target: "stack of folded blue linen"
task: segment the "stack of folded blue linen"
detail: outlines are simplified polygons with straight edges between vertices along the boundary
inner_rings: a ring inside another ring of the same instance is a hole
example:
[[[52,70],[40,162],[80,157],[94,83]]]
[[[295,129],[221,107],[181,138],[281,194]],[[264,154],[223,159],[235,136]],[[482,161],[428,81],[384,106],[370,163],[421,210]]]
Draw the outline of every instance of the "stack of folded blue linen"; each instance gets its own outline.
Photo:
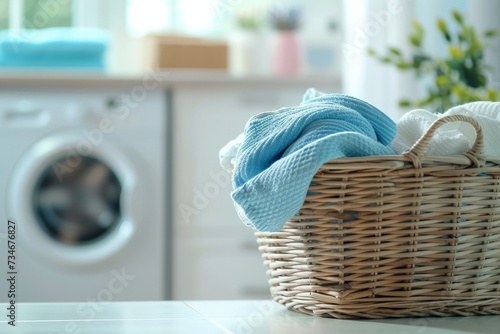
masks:
[[[105,58],[109,43],[109,35],[104,31],[98,29],[78,28],[48,28],[39,30],[5,31],[0,32],[0,67],[57,68],[74,68],[97,69],[104,69],[105,65]]]

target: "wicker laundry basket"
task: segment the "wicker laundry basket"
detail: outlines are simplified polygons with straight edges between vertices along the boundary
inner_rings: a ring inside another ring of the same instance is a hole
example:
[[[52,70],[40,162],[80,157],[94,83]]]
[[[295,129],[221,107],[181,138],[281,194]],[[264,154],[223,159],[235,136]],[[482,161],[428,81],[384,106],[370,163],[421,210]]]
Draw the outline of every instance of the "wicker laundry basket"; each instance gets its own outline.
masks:
[[[293,310],[324,317],[345,318],[369,318],[500,314],[500,156],[496,160],[482,156],[483,136],[479,125],[473,118],[456,115],[441,118],[432,125],[424,136],[406,153],[400,156],[386,156],[339,159],[325,164],[315,175],[300,213],[290,221],[277,233],[257,232],[256,236],[270,277],[271,293],[274,300]],[[425,156],[426,149],[436,129],[446,122],[463,121],[471,123],[477,131],[477,141],[468,153],[458,156]]]

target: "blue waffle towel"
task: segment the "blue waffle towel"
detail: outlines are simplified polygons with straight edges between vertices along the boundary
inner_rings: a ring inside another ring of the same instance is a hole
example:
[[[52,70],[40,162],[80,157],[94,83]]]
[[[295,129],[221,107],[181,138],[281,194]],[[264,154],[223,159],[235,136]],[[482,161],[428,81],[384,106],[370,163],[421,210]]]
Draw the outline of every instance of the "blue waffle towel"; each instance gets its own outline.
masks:
[[[244,140],[237,152],[233,182],[234,189],[232,196],[240,219],[246,224],[260,231],[278,232],[290,218],[298,213],[305,199],[311,180],[321,165],[334,158],[385,155],[395,155],[394,151],[388,146],[394,138],[396,131],[396,124],[381,111],[368,103],[350,96],[334,94],[322,95],[311,89],[305,94],[303,103],[296,107],[283,108],[277,111],[259,114],[250,119],[245,128]]]

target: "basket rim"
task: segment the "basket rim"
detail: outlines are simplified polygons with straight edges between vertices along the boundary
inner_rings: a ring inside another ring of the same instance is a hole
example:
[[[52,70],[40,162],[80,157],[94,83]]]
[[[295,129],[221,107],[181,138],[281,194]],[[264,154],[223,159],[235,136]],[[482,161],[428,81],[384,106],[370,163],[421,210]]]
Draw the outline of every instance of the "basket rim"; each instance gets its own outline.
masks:
[[[327,169],[344,169],[348,168],[359,169],[365,169],[371,167],[363,164],[363,163],[370,164],[387,164],[389,168],[391,167],[395,168],[404,166],[407,163],[414,163],[409,157],[402,155],[385,155],[383,156],[348,157],[329,160],[322,165],[318,170]],[[474,165],[474,161],[468,156],[464,154],[459,154],[457,155],[438,156],[432,155],[424,156],[419,160],[424,164],[449,164],[465,166],[470,166]],[[483,163],[491,163],[500,165],[500,156],[492,156],[480,155],[479,157]],[[350,164],[355,164],[351,166],[345,166]]]

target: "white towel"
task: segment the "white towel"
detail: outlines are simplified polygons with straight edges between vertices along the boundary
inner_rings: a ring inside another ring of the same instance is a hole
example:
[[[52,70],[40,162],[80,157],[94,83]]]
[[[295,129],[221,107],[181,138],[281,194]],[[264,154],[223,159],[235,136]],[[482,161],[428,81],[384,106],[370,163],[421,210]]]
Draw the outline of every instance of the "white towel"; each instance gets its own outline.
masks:
[[[233,173],[237,151],[243,142],[244,140],[244,133],[241,133],[234,139],[229,142],[220,150],[219,154],[219,158],[220,164],[224,170],[232,174]]]
[[[484,154],[488,156],[500,156],[500,102],[484,102],[474,102],[458,106],[450,109],[443,115],[454,115],[459,114],[468,116],[474,118],[480,125],[483,131],[485,147],[484,148]],[[475,140],[476,134],[472,126],[462,123],[457,123],[457,129],[463,133],[472,144]]]
[[[421,136],[425,133],[432,123],[438,119],[438,115],[422,109],[418,109],[406,113],[399,121],[397,125],[397,136],[391,144],[391,148],[399,154],[409,150]],[[451,123],[443,126],[438,130],[432,139],[427,150],[427,155],[452,155],[464,153],[472,146],[471,142],[468,137],[458,130],[456,124]]]
[[[397,134],[391,145],[392,149],[400,154],[408,150],[427,130],[432,123],[440,117],[459,114],[468,116],[474,118],[481,126],[483,130],[485,146],[484,155],[500,156],[500,102],[474,102],[458,106],[450,109],[441,115],[434,114],[428,111],[421,109],[414,110],[407,113],[399,120],[397,127]],[[430,143],[427,153],[429,155],[449,155],[462,154],[468,151],[472,146],[476,137],[475,131],[471,125],[460,122],[454,122],[442,126],[436,133]]]

